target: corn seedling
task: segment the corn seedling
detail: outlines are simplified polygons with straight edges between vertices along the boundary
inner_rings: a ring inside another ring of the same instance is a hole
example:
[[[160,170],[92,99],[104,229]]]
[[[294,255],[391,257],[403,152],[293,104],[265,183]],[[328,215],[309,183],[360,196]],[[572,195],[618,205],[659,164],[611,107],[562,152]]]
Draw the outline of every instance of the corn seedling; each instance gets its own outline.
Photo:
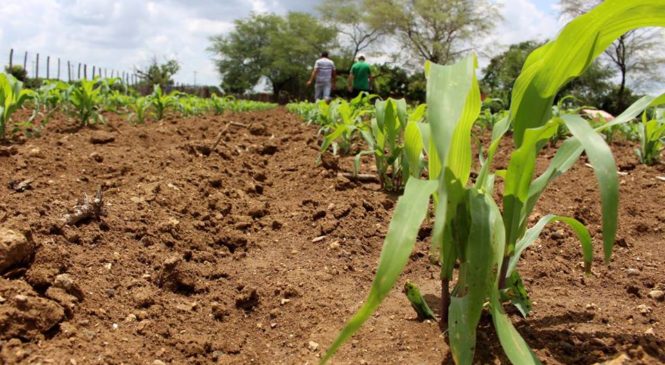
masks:
[[[173,93],[165,94],[159,85],[154,85],[153,93],[147,97],[153,107],[155,112],[155,116],[158,121],[162,120],[167,109],[170,108],[176,107],[178,103],[178,97]]]
[[[367,130],[368,126],[366,120],[370,115],[370,111],[366,108],[356,105],[355,109],[348,101],[341,99],[336,99],[329,105],[327,118],[333,123],[329,125],[322,127],[322,130],[325,135],[321,148],[321,152],[324,153],[331,147],[336,156],[339,152],[343,155],[347,155],[351,152],[353,144],[362,131]]]
[[[128,121],[133,124],[144,124],[148,115],[148,111],[151,106],[150,100],[146,97],[137,97],[133,102],[129,104],[130,113],[128,117]]]
[[[193,96],[183,94],[179,94],[182,96],[178,100],[177,107],[183,116],[193,116],[200,115],[206,112],[209,106],[208,102],[204,99]]]
[[[4,73],[0,73],[0,140],[4,140],[7,126],[13,113],[17,111],[27,100],[33,97],[35,93],[31,90],[23,89],[23,84],[12,76]]]
[[[616,233],[618,209],[618,177],[611,151],[600,133],[604,129],[630,121],[648,107],[665,103],[665,96],[642,98],[611,122],[594,129],[580,116],[572,114],[552,115],[552,105],[558,91],[568,82],[579,75],[619,36],[638,27],[665,26],[665,3],[661,0],[626,1],[622,0],[606,0],[589,12],[575,19],[564,28],[556,39],[535,50],[527,59],[513,90],[510,115],[496,124],[492,132],[492,140],[475,183],[470,182],[472,162],[471,129],[480,112],[480,93],[476,77],[477,60],[472,55],[451,66],[426,64],[429,135],[429,180],[410,178],[395,208],[370,292],[365,302],[343,329],[321,361],[326,362],[366,321],[389,293],[408,261],[421,225],[433,201],[435,215],[432,236],[432,251],[441,266],[442,325],[446,326],[453,360],[458,364],[472,364],[475,352],[477,328],[483,311],[488,311],[506,356],[514,364],[540,364],[503,309],[504,302],[511,302],[526,316],[532,308],[517,269],[522,252],[534,242],[548,223],[556,221],[566,224],[574,231],[581,243],[585,272],[589,274],[593,257],[592,239],[586,227],[573,218],[548,213],[529,229],[529,217],[548,184],[571,168],[584,151],[594,169],[601,195],[604,262],[610,261]],[[506,171],[501,172],[504,182],[502,212],[493,198],[495,173],[490,169],[500,141],[511,125],[513,130],[513,150]],[[535,178],[536,157],[550,138],[563,123],[572,135],[561,144],[545,172]],[[450,285],[457,269],[457,279],[451,292]]]
[[[52,114],[61,107],[66,106],[65,98],[69,85],[61,81],[55,80],[57,81],[46,80],[38,90],[34,94],[32,101],[34,105],[34,111],[30,121],[34,121],[38,116],[42,117],[41,125],[48,123]]]
[[[300,116],[303,120],[309,124],[322,124],[320,121],[321,115],[320,111],[320,107],[318,103],[302,102],[297,103],[291,103],[287,104],[286,108],[289,112]],[[327,108],[328,104],[324,102],[322,104]]]
[[[484,100],[482,104],[481,112],[478,118],[477,124],[483,128],[488,130],[492,130],[495,124],[499,122],[502,119],[506,117],[507,111],[503,110],[503,100],[496,98]],[[497,106],[501,108],[501,110],[494,112],[494,110]]]
[[[103,122],[103,118],[100,113],[103,102],[103,98],[98,80],[81,80],[78,85],[72,85],[66,93],[66,97],[71,107],[71,111],[77,118],[81,126]]]
[[[418,178],[422,172],[422,153],[424,145],[419,124],[424,118],[426,110],[426,104],[419,105],[412,113],[408,113],[407,102],[403,99],[398,100],[388,99],[387,101],[376,101],[376,117],[372,119],[370,129],[361,129],[360,132],[369,147],[367,151],[363,151],[357,154],[354,160],[355,174],[359,169],[361,155],[373,154],[379,179],[384,189],[392,191],[399,191],[410,176]]]
[[[665,145],[665,109],[660,108],[656,108],[653,113],[653,117],[648,119],[646,111],[642,115],[642,122],[637,127],[638,137],[639,135],[640,148],[635,150],[641,163],[648,165],[652,165],[660,161],[660,155]]]
[[[226,109],[229,101],[228,97],[223,98],[216,95],[212,95],[210,99],[210,105],[213,112],[217,115],[222,115]]]

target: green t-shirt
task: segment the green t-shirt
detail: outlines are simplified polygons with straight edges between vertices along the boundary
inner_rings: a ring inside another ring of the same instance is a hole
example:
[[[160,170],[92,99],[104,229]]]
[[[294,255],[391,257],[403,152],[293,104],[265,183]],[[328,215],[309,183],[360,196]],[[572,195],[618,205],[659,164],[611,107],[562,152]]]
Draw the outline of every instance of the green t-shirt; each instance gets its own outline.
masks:
[[[350,72],[354,76],[353,83],[353,88],[359,90],[369,90],[369,86],[370,68],[369,64],[363,61],[357,61],[352,67]]]

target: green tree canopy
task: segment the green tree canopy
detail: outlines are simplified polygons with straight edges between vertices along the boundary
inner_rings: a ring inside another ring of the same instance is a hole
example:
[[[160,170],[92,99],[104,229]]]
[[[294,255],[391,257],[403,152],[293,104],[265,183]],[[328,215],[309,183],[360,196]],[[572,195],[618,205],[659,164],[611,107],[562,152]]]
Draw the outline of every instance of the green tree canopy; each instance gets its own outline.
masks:
[[[347,62],[352,64],[358,54],[372,46],[382,37],[385,32],[382,28],[370,27],[366,20],[372,11],[366,7],[363,0],[323,0],[318,9],[324,21],[333,26],[339,35],[342,53],[347,57]]]
[[[491,59],[489,65],[484,69],[481,84],[483,92],[491,97],[501,99],[505,105],[510,105],[510,99],[514,82],[520,73],[528,55],[543,43],[533,41],[527,41],[512,45],[503,53]],[[615,87],[611,81],[615,73],[611,67],[597,61],[591,64],[584,74],[574,80],[563,88],[558,95],[562,97],[566,95],[572,95],[582,104],[604,108],[612,113],[616,113],[616,106],[609,101],[616,96]]]
[[[251,89],[263,78],[268,81],[276,99],[286,93],[288,97],[302,97],[306,90],[304,84],[313,65],[319,54],[335,45],[336,33],[334,29],[322,24],[310,14],[299,12],[291,12],[284,16],[273,14],[254,14],[248,18],[235,21],[235,29],[226,35],[212,37],[210,50],[219,57],[217,61],[217,68],[223,79],[222,86],[226,92],[243,93]]]
[[[501,19],[497,6],[488,0],[365,0],[364,4],[368,11],[367,21],[372,29],[380,29],[393,36],[410,54],[403,55],[429,60],[441,64],[450,63],[472,50],[472,43],[485,36],[494,28],[496,22]]]
[[[177,60],[168,60],[161,64],[158,62],[157,58],[153,58],[149,66],[142,70],[136,70],[136,72],[145,85],[147,90],[152,90],[153,85],[159,85],[162,89],[166,89],[174,84],[172,77],[180,70],[180,66]]]
[[[412,102],[425,102],[425,98],[426,80],[423,72],[417,72],[410,74],[403,68],[392,64],[383,64],[372,67],[373,82],[375,88],[373,92],[379,95],[384,99],[389,97],[398,98],[405,98]]]

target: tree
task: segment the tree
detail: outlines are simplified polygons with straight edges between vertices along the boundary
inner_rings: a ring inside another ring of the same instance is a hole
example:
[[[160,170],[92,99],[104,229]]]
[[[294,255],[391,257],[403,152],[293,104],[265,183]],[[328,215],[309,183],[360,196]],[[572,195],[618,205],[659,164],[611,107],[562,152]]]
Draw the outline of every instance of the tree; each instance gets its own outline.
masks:
[[[512,87],[517,77],[520,73],[528,55],[542,44],[535,41],[526,41],[520,43],[511,45],[507,51],[491,59],[489,64],[483,71],[483,76],[480,82],[483,93],[491,95],[491,97],[501,99],[505,105],[509,105],[512,91]]]
[[[512,45],[505,52],[491,59],[489,64],[483,71],[483,76],[481,80],[481,87],[484,93],[492,97],[501,99],[504,105],[510,105],[510,99],[514,82],[520,73],[528,55],[543,44],[535,41],[527,41]],[[573,80],[559,92],[559,97],[570,95],[574,96],[581,104],[600,107],[611,106],[610,113],[616,113],[616,109],[607,101],[616,95],[611,80],[615,73],[611,68],[600,62],[595,62],[578,78]]]
[[[22,66],[18,65],[13,65],[12,67],[6,66],[4,71],[8,74],[10,74],[19,81],[24,82],[27,80],[27,72]]]
[[[398,98],[405,98],[411,102],[425,102],[426,79],[423,72],[417,72],[410,75],[404,68],[391,64],[381,64],[383,65],[373,66],[372,69],[374,88],[373,92],[379,95],[384,99],[389,97]]]
[[[235,21],[235,29],[227,35],[214,36],[211,40],[210,51],[219,56],[217,63],[218,70],[223,79],[222,86],[226,92],[243,93],[252,88],[263,78],[269,82],[276,100],[280,95],[303,96],[306,89],[304,84],[318,55],[323,51],[334,46],[336,33],[334,29],[323,25],[309,13],[291,12],[284,17],[273,14],[254,14],[248,18]]]
[[[362,0],[324,0],[318,9],[321,15],[323,20],[331,24],[342,37],[342,45],[345,49],[343,53],[349,54],[349,59],[353,61],[360,52],[366,50],[379,40],[384,33],[384,29],[378,28],[372,28],[367,25],[366,20],[369,13]]]
[[[489,34],[500,17],[497,6],[488,0],[365,0],[364,5],[368,11],[367,21],[372,29],[379,29],[396,37],[397,41],[414,56],[442,64],[450,63],[469,51],[473,49],[471,42]]]
[[[619,109],[624,109],[629,105],[631,93],[627,88],[628,81],[634,88],[644,91],[646,84],[663,81],[662,68],[665,64],[665,59],[663,45],[663,38],[659,29],[651,29],[647,28],[630,31],[619,37],[604,53],[604,61],[612,65],[619,73],[620,82],[616,94],[617,100],[616,104]],[[602,2],[602,0],[560,0],[561,15],[565,18],[573,18],[585,13]]]
[[[172,78],[180,69],[180,66],[177,60],[167,60],[164,64],[159,64],[155,56],[152,60],[149,66],[142,70],[137,69],[136,72],[141,79],[143,84],[141,88],[147,90],[147,92],[151,92],[154,85],[159,85],[164,90],[168,90],[169,87],[173,86],[174,82]]]
[[[223,80],[222,87],[226,92],[235,93],[242,93],[256,85],[262,76],[262,71],[269,67],[270,61],[263,51],[269,46],[272,35],[277,32],[283,21],[282,17],[273,14],[255,15],[247,19],[235,20],[235,30],[226,35],[215,36],[211,38],[212,44],[209,50],[220,56],[216,63]]]

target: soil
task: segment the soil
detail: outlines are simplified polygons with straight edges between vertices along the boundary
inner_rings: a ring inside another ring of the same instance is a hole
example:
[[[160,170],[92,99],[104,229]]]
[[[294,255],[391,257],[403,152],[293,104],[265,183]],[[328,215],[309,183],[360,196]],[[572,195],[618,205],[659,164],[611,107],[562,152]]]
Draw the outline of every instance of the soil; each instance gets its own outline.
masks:
[[[0,243],[24,250],[0,276],[0,364],[315,364],[351,314],[358,309],[367,294],[397,195],[383,192],[376,183],[358,183],[338,176],[338,168],[349,169],[351,161],[326,157],[319,166],[317,130],[281,109],[271,111],[191,118],[170,117],[163,122],[131,127],[120,117],[108,115],[108,124],[74,132],[65,117],[57,116],[39,138],[18,140],[0,150]],[[665,363],[665,268],[665,210],[665,182],[655,178],[665,174],[664,166],[647,167],[637,164],[630,142],[612,144],[622,173],[619,239],[610,265],[603,265],[598,194],[593,172],[582,160],[548,189],[531,219],[549,213],[572,215],[589,225],[596,245],[593,275],[584,276],[579,243],[564,226],[549,226],[536,244],[525,253],[520,269],[535,306],[527,320],[512,314],[518,329],[545,364],[593,364],[623,356],[629,364]],[[451,362],[449,350],[436,322],[419,322],[403,294],[396,288],[366,325],[333,359],[336,364],[434,364]],[[399,286],[407,279],[417,283],[432,303],[439,301],[438,267],[428,263],[428,229],[424,229]],[[508,363],[486,317],[479,331],[477,363]],[[103,206],[75,223],[64,224],[82,210],[85,195],[90,204],[100,190]],[[214,150],[210,148],[230,120],[247,126],[231,125]],[[548,148],[538,162],[541,172],[554,151]],[[507,139],[496,165],[506,165]]]

